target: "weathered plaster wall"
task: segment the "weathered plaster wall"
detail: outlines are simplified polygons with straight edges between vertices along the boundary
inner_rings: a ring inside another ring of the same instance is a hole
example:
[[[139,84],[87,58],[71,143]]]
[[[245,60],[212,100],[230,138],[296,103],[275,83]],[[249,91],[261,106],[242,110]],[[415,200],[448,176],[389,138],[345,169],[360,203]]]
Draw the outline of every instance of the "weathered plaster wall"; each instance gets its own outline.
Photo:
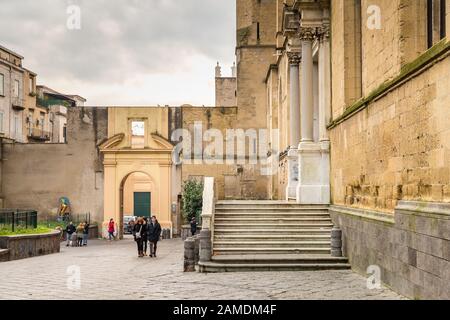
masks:
[[[107,137],[107,109],[95,108],[71,108],[68,113],[68,144],[10,144],[4,145],[3,177],[3,193],[5,200],[4,207],[13,208],[30,208],[38,210],[41,218],[56,214],[58,207],[58,199],[64,195],[71,200],[72,210],[75,214],[91,212],[91,220],[99,222],[103,221],[103,166],[96,145]]]

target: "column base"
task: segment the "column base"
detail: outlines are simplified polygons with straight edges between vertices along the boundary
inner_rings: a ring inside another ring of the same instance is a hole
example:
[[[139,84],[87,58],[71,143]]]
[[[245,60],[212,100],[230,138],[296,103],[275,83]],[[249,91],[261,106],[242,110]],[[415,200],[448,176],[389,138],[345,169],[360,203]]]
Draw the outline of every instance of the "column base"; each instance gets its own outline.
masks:
[[[298,150],[296,149],[291,148],[288,152],[287,158],[288,160],[288,184],[286,190],[286,200],[295,199],[296,199],[296,192],[298,185],[298,172],[299,174],[298,165]]]
[[[329,172],[330,168],[329,161],[329,142],[321,142],[317,143],[313,142],[301,142],[298,150],[299,166],[299,180],[296,192],[296,201],[300,204],[330,204],[330,195]]]

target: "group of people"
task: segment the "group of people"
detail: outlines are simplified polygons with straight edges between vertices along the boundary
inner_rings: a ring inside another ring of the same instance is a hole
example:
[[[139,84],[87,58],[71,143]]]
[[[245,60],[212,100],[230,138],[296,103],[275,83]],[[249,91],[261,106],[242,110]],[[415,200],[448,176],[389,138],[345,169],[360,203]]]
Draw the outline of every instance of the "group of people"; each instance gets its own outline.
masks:
[[[155,216],[151,216],[150,220],[146,217],[139,217],[136,221],[133,228],[133,235],[134,239],[137,244],[138,253],[138,257],[142,257],[147,256],[148,243],[150,248],[149,253],[149,257],[156,257],[157,244],[160,239],[162,228]],[[71,222],[66,226],[67,242],[67,246],[87,246],[87,242],[89,233],[89,224],[86,220],[84,223],[80,223],[77,227]],[[115,222],[111,218],[108,227],[109,240],[116,239],[115,232]]]
[[[66,246],[87,246],[88,239],[89,233],[89,224],[86,220],[84,223],[80,223],[76,228],[72,221],[67,225],[66,230],[66,236],[67,242]]]
[[[137,243],[138,257],[143,257],[147,255],[148,242],[150,245],[150,257],[156,257],[157,244],[160,238],[161,234],[161,227],[156,218],[156,216],[151,216],[150,222],[147,217],[139,217],[136,222],[133,228],[133,233],[134,239]]]

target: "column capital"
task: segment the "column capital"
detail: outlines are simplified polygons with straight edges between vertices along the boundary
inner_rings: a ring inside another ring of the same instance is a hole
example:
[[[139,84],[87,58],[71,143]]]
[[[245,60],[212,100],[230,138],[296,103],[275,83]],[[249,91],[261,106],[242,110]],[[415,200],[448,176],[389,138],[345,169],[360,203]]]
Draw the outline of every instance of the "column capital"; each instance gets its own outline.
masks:
[[[288,60],[289,60],[289,64],[294,65],[299,65],[301,60],[301,57],[299,52],[287,52]]]
[[[316,37],[317,35],[316,28],[310,27],[301,27],[298,31],[298,35],[301,41],[313,41]]]
[[[328,25],[324,25],[318,28],[318,35],[319,41],[328,41],[330,37],[330,25],[326,24]]]

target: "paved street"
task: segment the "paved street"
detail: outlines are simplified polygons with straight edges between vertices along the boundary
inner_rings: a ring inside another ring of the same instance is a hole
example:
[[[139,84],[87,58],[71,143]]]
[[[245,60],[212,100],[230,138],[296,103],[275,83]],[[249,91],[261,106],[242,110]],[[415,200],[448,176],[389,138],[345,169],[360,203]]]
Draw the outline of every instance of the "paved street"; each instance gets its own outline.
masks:
[[[234,273],[214,274],[182,273],[183,242],[179,239],[160,241],[159,246],[159,254],[157,258],[137,258],[134,241],[127,240],[110,243],[106,241],[91,241],[89,247],[77,248],[67,248],[63,246],[60,253],[51,255],[16,261],[0,263],[0,299],[397,299],[402,298],[388,289],[374,290],[366,290],[366,278],[349,271],[288,272],[266,273]],[[68,290],[67,284],[77,284],[70,281],[71,274],[66,273],[70,266],[79,266],[81,275],[80,288]]]

